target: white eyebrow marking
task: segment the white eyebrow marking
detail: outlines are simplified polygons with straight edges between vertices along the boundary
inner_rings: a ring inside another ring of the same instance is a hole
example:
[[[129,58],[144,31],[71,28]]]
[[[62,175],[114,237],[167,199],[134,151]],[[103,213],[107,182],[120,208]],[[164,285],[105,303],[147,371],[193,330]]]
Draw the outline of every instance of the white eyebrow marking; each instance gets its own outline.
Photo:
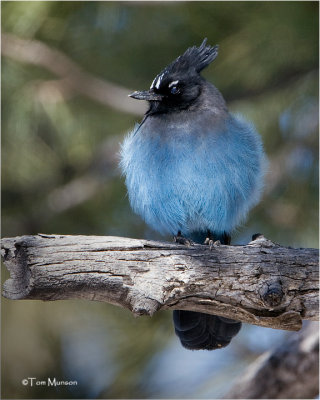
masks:
[[[159,77],[155,85],[156,88],[159,89],[161,82],[162,79],[164,75],[164,73],[162,73]]]
[[[151,86],[150,87],[151,90],[154,86],[157,76],[156,76],[152,82]]]
[[[177,81],[172,81],[168,86],[169,88],[179,83],[179,80],[175,80]]]

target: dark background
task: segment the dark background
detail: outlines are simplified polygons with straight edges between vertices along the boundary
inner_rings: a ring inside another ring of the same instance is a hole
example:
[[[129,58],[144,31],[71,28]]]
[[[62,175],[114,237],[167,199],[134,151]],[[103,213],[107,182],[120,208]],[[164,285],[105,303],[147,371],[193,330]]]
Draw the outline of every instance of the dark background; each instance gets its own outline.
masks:
[[[190,45],[199,45],[206,36],[210,45],[220,44],[219,58],[202,74],[222,91],[231,111],[240,113],[252,120],[261,134],[270,163],[262,202],[250,213],[249,220],[234,233],[233,243],[247,243],[253,233],[260,232],[274,241],[295,247],[318,247],[318,2],[27,2],[1,2],[2,21],[2,236],[43,233],[111,235],[161,239],[130,211],[125,186],[117,165],[119,144],[143,114],[143,104],[126,97],[131,91],[147,89],[156,74]],[[40,302],[34,301],[15,302],[2,299],[2,397],[12,398],[216,398],[221,396],[248,364],[262,352],[271,349],[289,333],[246,325],[228,348],[214,352],[189,352],[183,349],[174,336],[170,312],[161,312],[150,318],[134,318],[128,311],[103,303],[79,301]],[[54,388],[22,386],[21,380],[30,376],[44,381],[49,377],[78,381],[78,386]],[[117,86],[111,89],[104,86],[106,82]],[[2,281],[8,276],[3,267]]]

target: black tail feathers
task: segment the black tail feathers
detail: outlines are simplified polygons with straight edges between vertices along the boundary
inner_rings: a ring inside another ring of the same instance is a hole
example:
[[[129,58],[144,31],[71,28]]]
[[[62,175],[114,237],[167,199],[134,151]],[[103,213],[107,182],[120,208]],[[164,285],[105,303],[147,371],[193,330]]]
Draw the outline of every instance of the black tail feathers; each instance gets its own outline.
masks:
[[[200,349],[212,350],[226,347],[230,342],[233,337],[237,335],[241,328],[241,322],[218,316],[196,312],[179,310],[173,310],[173,317],[175,328],[175,332],[180,339],[181,342],[184,347],[191,350],[202,350]],[[225,232],[218,234],[208,231],[204,231],[202,232],[193,232],[190,236],[192,240],[198,243],[203,243],[206,238],[208,238],[215,241],[219,239],[222,244],[230,245],[231,239],[229,234]]]
[[[226,347],[234,336],[241,330],[241,322],[213,315],[189,311],[177,310],[173,310],[173,317],[175,328],[175,332],[180,339],[181,342],[184,347],[191,350],[199,350],[203,349],[208,350],[212,350]]]

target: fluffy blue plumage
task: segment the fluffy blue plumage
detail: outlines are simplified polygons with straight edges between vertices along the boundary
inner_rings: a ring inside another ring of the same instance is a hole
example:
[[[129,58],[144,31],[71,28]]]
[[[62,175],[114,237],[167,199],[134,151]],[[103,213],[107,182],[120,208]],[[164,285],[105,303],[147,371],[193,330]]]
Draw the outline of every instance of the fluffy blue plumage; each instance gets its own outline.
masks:
[[[193,46],[156,76],[148,91],[134,92],[131,97],[141,100],[148,100],[150,107],[143,120],[124,140],[121,150],[121,167],[125,177],[131,206],[150,226],[162,233],[181,234],[201,244],[208,234],[209,239],[219,240],[224,244],[230,244],[230,233],[245,217],[250,209],[259,199],[262,186],[265,160],[261,140],[254,127],[242,118],[229,113],[224,100],[217,88],[200,76],[200,71],[217,57],[218,47],[207,46],[205,39],[200,47]],[[175,310],[173,314],[174,318],[175,331],[184,347],[194,350],[201,349],[211,350],[227,346],[241,328],[240,322],[213,315],[182,310]]]
[[[162,122],[158,125],[157,116],[150,116],[141,126],[137,126],[124,140],[121,151],[121,167],[125,176],[131,206],[147,223],[159,232],[175,234],[179,231],[189,237],[196,232],[205,232],[209,230],[217,235],[224,232],[231,232],[245,217],[250,208],[258,202],[263,181],[264,157],[261,141],[253,126],[240,117],[229,114],[226,120],[213,124],[212,114],[204,112],[195,116],[191,112],[187,121],[171,124],[171,115],[161,115]]]

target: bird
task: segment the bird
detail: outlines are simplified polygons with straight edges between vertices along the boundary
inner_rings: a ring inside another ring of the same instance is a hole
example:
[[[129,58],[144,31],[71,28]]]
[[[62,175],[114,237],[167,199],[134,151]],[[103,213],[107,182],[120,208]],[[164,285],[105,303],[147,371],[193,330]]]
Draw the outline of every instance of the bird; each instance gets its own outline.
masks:
[[[140,124],[136,124],[133,130],[127,134],[121,145],[120,156],[120,166],[125,182],[131,207],[148,225],[161,234],[172,234],[176,242],[187,245],[209,243],[211,247],[214,242],[229,245],[231,240],[231,234],[244,220],[250,209],[259,202],[262,190],[266,159],[261,138],[253,124],[240,115],[229,112],[225,101],[220,91],[199,73],[215,60],[218,54],[218,46],[207,45],[207,37],[200,46],[192,46],[163,69],[153,80],[149,90],[132,92],[129,96],[134,99],[147,101],[149,106]],[[213,350],[226,347],[241,328],[241,322],[220,316],[184,310],[173,310],[173,320],[176,334],[184,348],[191,350]]]

